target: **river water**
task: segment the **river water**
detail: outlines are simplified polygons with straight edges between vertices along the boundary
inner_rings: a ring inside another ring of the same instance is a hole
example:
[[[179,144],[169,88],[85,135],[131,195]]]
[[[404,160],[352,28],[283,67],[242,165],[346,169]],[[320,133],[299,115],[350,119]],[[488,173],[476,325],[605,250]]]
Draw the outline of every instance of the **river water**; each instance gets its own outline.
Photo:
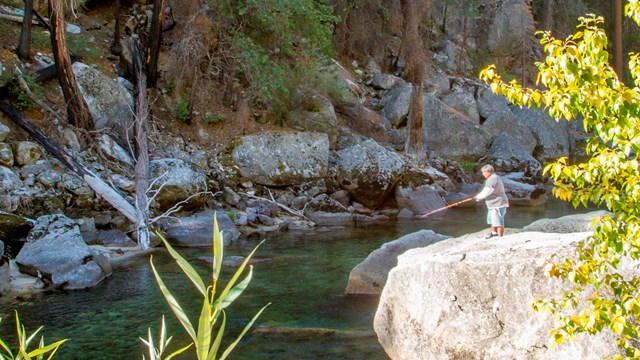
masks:
[[[372,325],[378,298],[344,295],[350,270],[370,253],[384,243],[420,229],[430,229],[442,234],[457,236],[486,229],[483,207],[449,209],[423,220],[344,228],[326,228],[312,233],[288,232],[270,236],[254,256],[270,259],[254,266],[253,280],[245,292],[227,311],[227,339],[231,339],[263,305],[271,303],[253,327],[260,331],[247,334],[229,358],[236,359],[352,359],[383,360],[387,358],[376,338]],[[161,316],[165,315],[174,347],[187,341],[185,333],[174,318],[159,290],[149,265],[149,256],[141,256],[118,267],[110,278],[94,289],[73,292],[49,291],[24,299],[9,297],[0,298],[0,337],[15,347],[15,327],[13,311],[17,310],[29,333],[41,325],[47,343],[63,338],[71,339],[62,346],[54,358],[63,360],[140,359],[145,349],[138,337],[146,337],[149,326],[157,335]],[[166,253],[159,249],[153,253],[154,264],[194,322],[201,305],[199,294]],[[511,207],[507,214],[507,227],[521,227],[543,217],[551,218],[585,211],[554,200],[541,207]],[[210,256],[211,249],[180,249],[181,254],[196,266],[207,283],[210,266],[198,260],[200,256]],[[239,241],[225,248],[225,255],[246,255],[261,239]],[[231,269],[223,271],[223,278],[227,279],[233,274]],[[178,359],[195,359],[193,353]]]

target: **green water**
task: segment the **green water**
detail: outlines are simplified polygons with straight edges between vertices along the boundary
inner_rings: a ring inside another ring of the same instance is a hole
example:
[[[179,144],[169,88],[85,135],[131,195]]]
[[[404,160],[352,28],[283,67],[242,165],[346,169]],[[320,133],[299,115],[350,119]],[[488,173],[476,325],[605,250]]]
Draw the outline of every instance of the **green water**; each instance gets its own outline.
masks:
[[[321,229],[312,233],[288,232],[269,237],[256,254],[260,258],[270,258],[269,262],[255,264],[253,279],[245,294],[227,310],[229,338],[238,332],[263,305],[271,303],[254,327],[279,327],[280,330],[248,334],[232,354],[231,359],[387,359],[374,334],[372,324],[378,298],[343,296],[350,270],[383,243],[423,228],[431,229],[439,233],[456,236],[485,229],[483,208],[448,210],[421,221],[396,222],[375,226]],[[14,344],[15,329],[12,310],[17,309],[27,330],[34,330],[40,325],[44,325],[43,333],[47,342],[67,338],[72,339],[62,346],[55,358],[65,360],[84,359],[140,359],[145,349],[138,338],[146,336],[149,325],[157,334],[161,315],[165,314],[175,346],[188,341],[177,323],[159,291],[150,269],[148,257],[142,257],[116,269],[111,277],[94,289],[70,292],[52,291],[36,295],[26,301],[8,297],[0,298],[0,314],[3,318],[0,328],[0,337]],[[195,318],[200,306],[199,294],[164,251],[158,250],[153,256],[156,267],[183,306],[191,311],[191,319]],[[507,227],[520,227],[542,217],[554,217],[577,212],[564,204],[552,203],[546,207],[530,208],[510,207],[507,217]],[[198,261],[198,256],[211,255],[208,249],[185,249],[180,252],[208,279],[210,266]],[[246,255],[261,239],[251,239],[237,242],[225,248],[225,255]],[[226,279],[232,274],[230,269],[223,274]],[[325,333],[319,334],[317,328],[326,329]],[[282,331],[290,328],[298,329],[292,332]],[[180,359],[193,359],[191,354]]]

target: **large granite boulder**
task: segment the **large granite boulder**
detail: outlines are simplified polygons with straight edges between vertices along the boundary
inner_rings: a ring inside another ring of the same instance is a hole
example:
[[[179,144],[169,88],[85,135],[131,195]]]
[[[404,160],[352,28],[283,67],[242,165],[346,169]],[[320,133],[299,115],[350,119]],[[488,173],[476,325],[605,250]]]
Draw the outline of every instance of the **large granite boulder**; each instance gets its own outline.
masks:
[[[381,293],[385,285],[389,271],[397,265],[397,257],[410,249],[428,246],[437,242],[448,238],[448,236],[438,234],[430,230],[420,230],[418,232],[406,235],[393,241],[385,243],[378,249],[369,254],[366,259],[354,267],[350,273],[346,290],[346,294],[360,294],[377,295]]]
[[[312,180],[322,178],[327,171],[329,154],[329,140],[327,134],[310,132],[292,133],[280,132],[245,136],[239,139],[232,152],[232,159],[238,165],[241,175],[249,179],[255,183],[270,186],[284,186],[299,185]]]
[[[150,171],[152,176],[155,180],[153,190],[161,192],[155,196],[155,203],[151,205],[157,207],[161,211],[165,211],[182,201],[188,200],[182,207],[186,209],[196,208],[202,205],[206,200],[206,195],[198,196],[193,196],[199,193],[203,193],[207,191],[207,176],[203,169],[192,163],[178,159],[172,158],[164,158],[150,161]]]
[[[23,187],[23,183],[18,175],[9,168],[0,165],[0,209],[9,212],[14,212],[18,207],[21,201],[19,196],[16,191]]]
[[[493,141],[487,152],[486,159],[487,162],[492,164],[497,172],[505,173],[523,171],[526,176],[533,177],[541,176],[542,166],[528,151],[524,149],[520,142],[513,138],[510,134],[503,132]]]
[[[347,191],[354,200],[370,208],[376,208],[382,204],[393,190],[402,173],[405,162],[396,153],[381,146],[372,140],[367,140],[346,148],[336,153],[337,180],[341,188]]]
[[[412,93],[412,84],[404,82],[401,82],[386,93],[383,98],[384,104],[383,113],[385,117],[393,127],[401,127],[406,125],[407,117],[409,110],[410,101]]]
[[[298,107],[292,110],[287,116],[285,120],[286,125],[294,129],[305,132],[315,132],[327,134],[329,141],[330,147],[335,147],[337,139],[338,129],[337,125],[338,121],[334,107],[330,100],[324,97],[317,95],[310,95],[301,100],[302,104]]]
[[[112,273],[111,264],[108,257],[100,252],[91,248],[84,242],[78,226],[72,219],[60,214],[43,216],[37,219],[36,224],[29,234],[26,242],[16,257],[16,262],[21,272],[36,277],[40,277],[52,286],[70,290],[90,288],[98,284]]]
[[[522,228],[525,231],[533,231],[551,233],[566,233],[585,232],[593,230],[594,220],[596,221],[603,216],[614,216],[611,212],[603,210],[588,213],[569,215],[554,219],[547,219],[549,218],[540,219]]]
[[[425,149],[445,158],[460,161],[475,161],[485,155],[486,150],[489,146],[491,139],[491,135],[486,129],[470,120],[458,111],[448,106],[437,98],[434,94],[429,93],[424,96],[423,133],[423,142]]]
[[[72,66],[80,90],[89,108],[96,129],[112,135],[123,143],[133,139],[133,95],[121,85],[101,72],[85,64],[76,61]]]
[[[592,233],[588,232],[564,234],[532,232],[521,232],[489,240],[483,239],[484,232],[438,242],[427,247],[410,250],[398,257],[398,265],[390,271],[379,303],[374,322],[374,328],[381,344],[390,358],[394,360],[459,359],[599,359],[616,355],[618,351],[612,333],[604,332],[594,336],[579,335],[576,340],[553,348],[547,347],[553,320],[548,314],[534,312],[531,308],[533,299],[553,296],[563,289],[563,282],[545,275],[544,265],[553,253],[561,257],[572,253],[576,244]],[[640,265],[634,261],[624,272]]]

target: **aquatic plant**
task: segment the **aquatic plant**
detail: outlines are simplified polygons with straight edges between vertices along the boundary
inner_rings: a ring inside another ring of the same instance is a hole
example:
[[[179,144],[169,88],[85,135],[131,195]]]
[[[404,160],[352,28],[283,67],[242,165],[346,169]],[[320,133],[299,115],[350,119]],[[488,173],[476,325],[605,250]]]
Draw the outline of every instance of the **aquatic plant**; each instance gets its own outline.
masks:
[[[17,311],[15,313],[17,337],[18,337],[18,350],[13,353],[7,343],[0,338],[0,360],[17,360],[44,359],[45,354],[50,353],[47,359],[51,359],[62,344],[69,339],[64,339],[45,346],[44,337],[41,337],[37,348],[32,350],[28,350],[29,345],[43,327],[40,327],[30,335],[27,335],[24,325],[20,323],[19,317]],[[0,317],[0,322],[3,320]]]

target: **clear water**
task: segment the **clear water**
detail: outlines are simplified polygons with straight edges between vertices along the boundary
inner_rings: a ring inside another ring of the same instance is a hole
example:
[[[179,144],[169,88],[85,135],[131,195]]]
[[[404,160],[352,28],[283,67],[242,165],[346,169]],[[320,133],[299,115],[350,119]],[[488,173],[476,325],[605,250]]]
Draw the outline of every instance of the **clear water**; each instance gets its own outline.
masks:
[[[232,354],[231,359],[352,359],[383,360],[388,358],[377,341],[372,325],[377,297],[357,297],[344,295],[350,270],[383,243],[420,229],[431,229],[439,233],[456,236],[485,229],[483,207],[465,209],[455,208],[436,214],[424,220],[400,222],[371,226],[321,230],[313,233],[289,232],[270,237],[259,249],[255,256],[272,259],[268,262],[255,264],[253,281],[240,299],[227,310],[227,338],[231,339],[263,305],[271,303],[253,327],[278,327],[276,331],[249,333]],[[94,289],[70,292],[54,291],[38,294],[27,300],[10,297],[0,298],[0,337],[15,345],[15,327],[13,310],[17,310],[29,333],[41,325],[47,343],[63,338],[71,339],[61,347],[55,358],[67,360],[140,359],[145,349],[138,337],[146,337],[149,325],[157,335],[161,316],[165,315],[174,346],[187,343],[186,335],[173,316],[160,293],[150,269],[148,255],[133,260],[117,269],[111,277]],[[166,253],[160,250],[153,254],[154,264],[183,306],[191,312],[191,319],[195,319],[200,307],[199,294]],[[512,207],[507,214],[507,227],[521,227],[539,218],[584,212],[554,201],[542,207],[532,208]],[[185,249],[180,252],[197,267],[207,281],[209,266],[199,261],[197,257],[210,255],[210,249]],[[246,255],[261,239],[241,241],[225,248],[225,255]],[[231,270],[225,270],[224,278],[231,277]],[[180,359],[195,359],[192,353]]]

